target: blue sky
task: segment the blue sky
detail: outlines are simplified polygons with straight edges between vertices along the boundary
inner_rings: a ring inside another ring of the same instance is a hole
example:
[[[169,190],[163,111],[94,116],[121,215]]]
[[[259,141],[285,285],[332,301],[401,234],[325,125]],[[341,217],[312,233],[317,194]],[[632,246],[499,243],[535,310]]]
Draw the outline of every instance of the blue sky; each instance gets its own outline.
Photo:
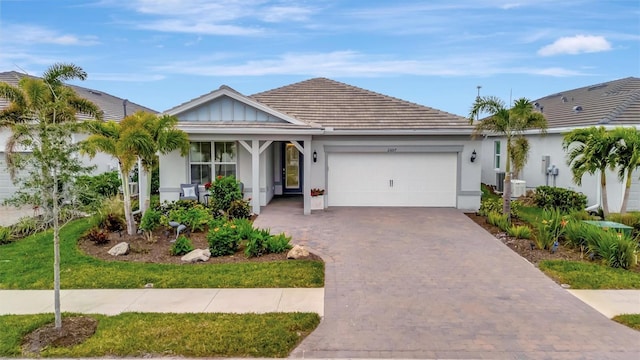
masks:
[[[495,95],[506,101],[524,96],[533,99],[561,91],[640,74],[640,0],[551,0],[368,1],[156,0],[0,0],[0,71],[24,71],[37,76],[54,62],[71,62],[86,69],[89,78],[79,85],[107,92],[151,108],[162,111],[216,89],[225,84],[247,95],[315,77],[326,77],[406,100],[465,116],[481,85],[480,95]]]

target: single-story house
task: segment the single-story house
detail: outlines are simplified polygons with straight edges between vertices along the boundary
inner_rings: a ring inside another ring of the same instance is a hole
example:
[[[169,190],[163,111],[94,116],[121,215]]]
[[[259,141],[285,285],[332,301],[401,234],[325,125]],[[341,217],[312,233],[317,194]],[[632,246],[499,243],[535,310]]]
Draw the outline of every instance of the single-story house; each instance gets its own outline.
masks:
[[[121,98],[96,90],[73,85],[68,85],[81,97],[86,99],[96,104],[103,112],[104,119],[118,121],[122,120],[127,114],[131,114],[137,111],[145,111],[153,113],[158,113],[153,110]],[[12,196],[16,189],[9,176],[5,162],[5,148],[10,134],[10,130],[6,129],[0,129],[0,202]],[[86,165],[96,165],[94,173],[100,173],[112,170],[117,169],[117,160],[106,154],[99,154],[93,159],[84,158]],[[14,71],[0,72],[0,81],[12,85],[17,86],[21,77],[30,76]],[[8,105],[8,101],[0,96],[0,109],[5,109]],[[75,140],[80,141],[86,138],[87,134],[76,134]],[[86,115],[80,113],[77,117],[81,120],[89,119]]]
[[[529,159],[519,178],[526,183],[520,182],[512,195],[518,196],[524,188],[533,188],[543,185],[557,186],[581,192],[588,197],[588,206],[594,209],[602,205],[599,174],[584,174],[581,187],[572,182],[573,176],[567,162],[566,152],[562,148],[563,135],[574,129],[596,126],[603,126],[608,129],[622,126],[640,129],[640,78],[630,77],[576,89],[558,92],[532,101],[535,110],[545,115],[548,123],[547,136],[542,136],[539,131],[529,131],[524,133],[530,144]],[[500,189],[505,170],[506,150],[506,141],[504,137],[491,134],[487,134],[483,140],[480,161],[482,165],[482,182],[493,185]],[[613,212],[620,212],[624,190],[624,182],[619,182],[616,171],[607,171],[607,190],[609,210]],[[629,198],[628,210],[640,210],[640,172],[635,172]]]
[[[481,164],[474,159],[481,146],[481,139],[471,139],[472,127],[466,118],[324,78],[315,78],[249,96],[244,95],[227,86],[222,86],[218,89],[165,111],[179,119],[178,127],[188,133],[191,143],[190,153],[184,157],[177,151],[160,156],[160,200],[178,200],[182,184],[199,183],[204,194],[203,185],[221,175],[235,175],[243,184],[246,197],[251,199],[252,210],[257,213],[277,195],[303,194],[304,214],[311,213],[311,188],[326,190],[324,207],[346,206],[449,207],[471,210],[479,209]]]

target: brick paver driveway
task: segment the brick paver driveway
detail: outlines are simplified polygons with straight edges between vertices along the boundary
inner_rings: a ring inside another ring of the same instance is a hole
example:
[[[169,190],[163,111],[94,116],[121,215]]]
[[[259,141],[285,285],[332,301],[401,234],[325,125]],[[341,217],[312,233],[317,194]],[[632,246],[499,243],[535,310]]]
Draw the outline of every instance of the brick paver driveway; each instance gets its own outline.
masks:
[[[264,209],[255,225],[292,234],[295,241],[318,251],[326,259],[325,316],[319,327],[290,356],[298,358],[479,358],[502,359],[640,359],[640,333],[609,320],[564,290],[457,210],[452,209],[404,208],[333,208],[307,216],[301,215],[301,209],[293,209],[277,202]]]

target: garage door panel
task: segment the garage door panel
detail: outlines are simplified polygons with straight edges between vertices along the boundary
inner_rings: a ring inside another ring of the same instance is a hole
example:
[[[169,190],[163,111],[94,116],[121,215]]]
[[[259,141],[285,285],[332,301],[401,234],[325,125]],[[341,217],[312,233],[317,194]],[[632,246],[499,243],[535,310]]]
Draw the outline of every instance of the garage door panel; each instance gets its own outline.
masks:
[[[417,206],[454,207],[456,203],[457,169],[457,154],[453,153],[339,153],[328,155],[328,206]]]

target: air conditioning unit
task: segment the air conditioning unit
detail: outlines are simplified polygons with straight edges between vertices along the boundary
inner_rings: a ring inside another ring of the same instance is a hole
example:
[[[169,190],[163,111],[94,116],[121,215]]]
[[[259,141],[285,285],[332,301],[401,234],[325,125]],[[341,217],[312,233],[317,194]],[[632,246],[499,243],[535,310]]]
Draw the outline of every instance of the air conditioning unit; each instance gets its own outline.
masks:
[[[511,180],[511,197],[517,198],[518,197],[525,195],[526,191],[526,181],[522,180]]]
[[[496,190],[499,192],[503,192],[504,190],[504,186],[505,172],[499,171],[500,172],[496,172]]]

